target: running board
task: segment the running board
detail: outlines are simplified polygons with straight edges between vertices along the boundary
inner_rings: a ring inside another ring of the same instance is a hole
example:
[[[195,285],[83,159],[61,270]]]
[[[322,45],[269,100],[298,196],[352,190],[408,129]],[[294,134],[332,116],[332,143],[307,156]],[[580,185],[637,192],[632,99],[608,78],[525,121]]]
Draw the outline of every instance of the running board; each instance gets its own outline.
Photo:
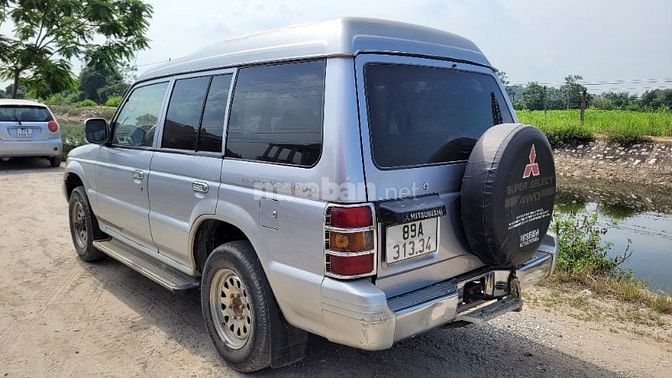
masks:
[[[118,261],[164,287],[170,290],[175,291],[191,289],[199,286],[200,281],[177,270],[151,257],[144,253],[113,239],[106,241],[94,241],[93,246]]]
[[[458,314],[457,321],[463,321],[471,323],[482,323],[504,314],[505,313],[513,311],[521,311],[523,304],[522,298],[510,296],[486,305]]]

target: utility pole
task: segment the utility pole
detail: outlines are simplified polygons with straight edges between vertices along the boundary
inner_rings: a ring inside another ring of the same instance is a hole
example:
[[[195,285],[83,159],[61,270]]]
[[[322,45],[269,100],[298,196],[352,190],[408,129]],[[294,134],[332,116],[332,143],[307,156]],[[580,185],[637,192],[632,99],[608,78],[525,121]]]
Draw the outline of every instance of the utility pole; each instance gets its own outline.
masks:
[[[584,87],[582,90],[581,101],[580,120],[582,126],[584,123],[585,113],[585,109],[587,105],[587,89]]]
[[[543,90],[543,103],[544,117],[544,121],[546,121],[547,105],[547,87],[548,86],[544,85]]]

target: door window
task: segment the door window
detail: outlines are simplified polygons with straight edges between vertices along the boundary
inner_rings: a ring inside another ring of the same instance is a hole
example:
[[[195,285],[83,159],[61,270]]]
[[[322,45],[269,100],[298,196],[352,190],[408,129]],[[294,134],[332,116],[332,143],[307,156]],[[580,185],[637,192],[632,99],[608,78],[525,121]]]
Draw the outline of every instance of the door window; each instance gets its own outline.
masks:
[[[196,149],[198,132],[203,105],[210,80],[210,76],[200,77],[176,80],[168,107],[163,133],[162,143],[162,147],[195,151]]]
[[[198,151],[222,152],[222,136],[224,127],[225,115],[228,102],[230,85],[231,85],[231,75],[219,75],[212,78],[205,105],[198,140]]]
[[[124,104],[117,117],[115,122],[112,140],[114,144],[124,146],[138,146],[151,147],[152,145],[157,122],[159,117],[168,82],[163,82],[135,88]]]
[[[162,147],[176,149],[192,151],[204,151],[217,152],[221,151],[222,137],[231,75],[219,75],[217,76],[206,76],[176,80],[170,99],[162,139]]]

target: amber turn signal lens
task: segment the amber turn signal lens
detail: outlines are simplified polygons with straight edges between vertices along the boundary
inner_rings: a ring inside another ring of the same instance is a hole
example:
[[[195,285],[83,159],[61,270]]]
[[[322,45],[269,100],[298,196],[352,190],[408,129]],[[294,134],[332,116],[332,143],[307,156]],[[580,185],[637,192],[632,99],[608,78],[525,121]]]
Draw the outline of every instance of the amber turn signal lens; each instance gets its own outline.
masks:
[[[368,231],[349,233],[336,232],[332,231],[329,236],[329,249],[336,251],[355,252],[367,251],[373,249],[373,231]]]

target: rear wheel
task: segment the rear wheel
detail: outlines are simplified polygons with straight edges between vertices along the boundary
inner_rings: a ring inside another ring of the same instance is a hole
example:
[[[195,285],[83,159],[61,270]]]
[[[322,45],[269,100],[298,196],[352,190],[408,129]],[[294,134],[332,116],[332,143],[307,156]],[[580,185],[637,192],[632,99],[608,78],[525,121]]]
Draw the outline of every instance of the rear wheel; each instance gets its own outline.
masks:
[[[49,158],[49,160],[51,167],[60,167],[62,160],[60,156],[57,156]]]
[[[273,327],[283,327],[278,318],[279,310],[254,250],[248,241],[232,241],[219,246],[210,255],[206,261],[202,276],[201,295],[202,310],[207,330],[216,348],[222,357],[235,369],[242,372],[252,372],[271,366],[271,340]]]
[[[94,234],[94,223],[93,214],[90,208],[84,187],[80,186],[72,191],[69,202],[69,221],[71,234],[74,246],[80,259],[87,262],[91,262],[102,259],[105,255],[93,246]]]

